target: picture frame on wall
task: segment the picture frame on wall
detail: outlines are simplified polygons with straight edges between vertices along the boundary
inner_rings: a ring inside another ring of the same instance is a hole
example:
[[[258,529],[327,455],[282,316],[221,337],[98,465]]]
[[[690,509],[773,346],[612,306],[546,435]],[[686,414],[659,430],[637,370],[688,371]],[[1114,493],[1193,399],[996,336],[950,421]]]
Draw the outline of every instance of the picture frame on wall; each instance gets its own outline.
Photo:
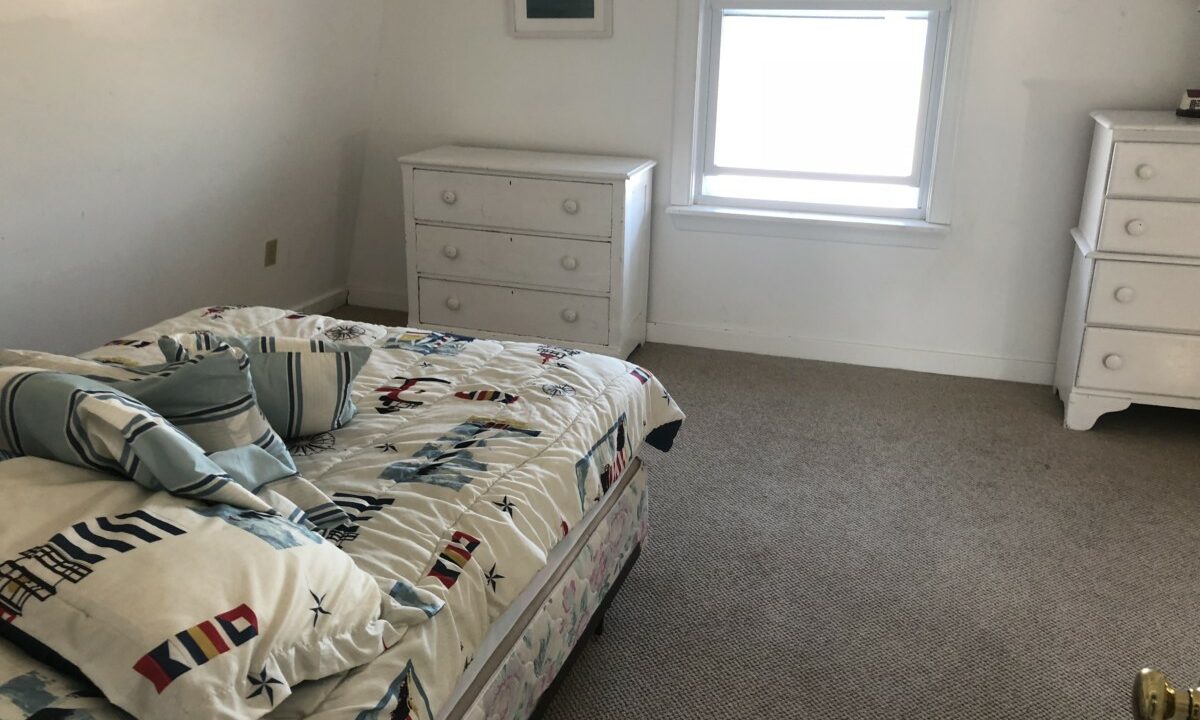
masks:
[[[511,6],[509,29],[511,34],[516,37],[543,38],[610,38],[613,33],[612,0],[510,0]]]

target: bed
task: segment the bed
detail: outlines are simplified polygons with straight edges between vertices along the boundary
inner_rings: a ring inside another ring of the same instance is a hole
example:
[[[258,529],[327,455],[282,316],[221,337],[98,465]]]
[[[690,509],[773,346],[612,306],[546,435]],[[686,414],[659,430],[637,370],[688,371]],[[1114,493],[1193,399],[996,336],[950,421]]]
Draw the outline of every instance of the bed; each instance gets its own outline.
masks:
[[[446,600],[444,608],[366,666],[299,686],[267,716],[273,718],[404,718],[438,720],[530,717],[586,634],[602,626],[603,611],[638,554],[647,531],[647,474],[640,455],[644,443],[668,451],[685,416],[652,373],[620,360],[547,345],[499,342],[405,328],[386,327],[264,307],[218,306],[198,309],[115,341],[80,357],[128,365],[162,363],[158,337],[204,330],[230,336],[260,335],[321,338],[375,348],[352,388],[358,416],[346,427],[289,444],[299,472],[341,506],[354,522],[324,534],[370,574],[397,576]],[[32,659],[7,643],[0,645],[0,717],[128,717],[81,681]]]

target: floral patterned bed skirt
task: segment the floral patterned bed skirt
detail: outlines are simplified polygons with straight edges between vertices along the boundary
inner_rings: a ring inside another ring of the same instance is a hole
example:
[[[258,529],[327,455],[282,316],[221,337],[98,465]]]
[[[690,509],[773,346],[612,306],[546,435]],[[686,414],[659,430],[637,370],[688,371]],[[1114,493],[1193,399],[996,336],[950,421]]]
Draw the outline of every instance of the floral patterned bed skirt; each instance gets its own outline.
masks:
[[[573,649],[587,628],[589,622],[616,581],[628,559],[646,536],[648,528],[646,473],[644,467],[632,480],[607,517],[603,520],[567,572],[553,590],[482,692],[464,716],[465,720],[524,720],[530,716],[542,695],[555,679]]]

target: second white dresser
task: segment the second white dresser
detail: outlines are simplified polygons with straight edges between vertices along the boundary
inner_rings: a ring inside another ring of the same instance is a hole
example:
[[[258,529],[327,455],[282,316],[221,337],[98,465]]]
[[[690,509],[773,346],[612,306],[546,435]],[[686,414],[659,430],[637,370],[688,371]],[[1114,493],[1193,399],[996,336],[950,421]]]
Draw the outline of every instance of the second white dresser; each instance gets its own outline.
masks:
[[[1072,231],[1075,248],[1054,385],[1064,403],[1067,428],[1089,430],[1103,413],[1126,409],[1132,402],[1200,409],[1200,121],[1180,119],[1170,112],[1113,111],[1093,113],[1097,124],[1080,225]]]
[[[403,174],[410,325],[484,337],[520,339],[565,345],[625,358],[645,339],[649,262],[652,161],[642,159],[445,146],[400,158]]]

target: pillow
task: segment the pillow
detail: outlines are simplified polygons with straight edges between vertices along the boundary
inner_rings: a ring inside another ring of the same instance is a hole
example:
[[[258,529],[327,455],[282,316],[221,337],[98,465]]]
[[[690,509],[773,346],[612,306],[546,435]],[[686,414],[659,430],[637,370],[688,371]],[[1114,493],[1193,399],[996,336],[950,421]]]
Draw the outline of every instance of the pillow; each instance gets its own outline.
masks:
[[[225,469],[173,425],[138,400],[93,379],[43,370],[10,366],[0,368],[0,452],[45,458],[103,471],[114,472],[151,489],[163,489],[179,495],[231,503],[248,509],[269,510],[269,506],[251,493],[263,482],[239,484]]]
[[[224,347],[211,353],[195,354],[184,361],[147,367],[122,367],[90,360],[30,351],[0,350],[0,364],[14,363],[82,375],[101,382],[145,404],[196,442],[224,471],[289,519],[328,529],[349,521],[349,517],[324,493],[296,474],[296,466],[282,439],[276,434],[255,402],[247,355],[240,350]]]
[[[141,367],[128,367],[84,359],[29,351],[0,350],[0,364],[42,368],[98,380],[140,401],[153,409],[189,436],[206,451],[211,453],[255,445],[275,459],[277,466],[269,469],[264,465],[260,482],[295,475],[296,468],[283,440],[274,431],[256,403],[248,358],[239,350],[225,347],[210,353],[197,354],[180,362]]]
[[[249,353],[252,380],[258,402],[273,428],[287,440],[314,435],[342,427],[354,417],[356,411],[351,394],[352,384],[372,353],[371,347],[303,338],[261,337],[222,337],[207,331],[159,338],[159,346],[167,360],[187,360],[194,352],[217,350],[227,345]]]
[[[22,458],[0,463],[0,492],[6,503],[5,531],[0,538],[0,634],[39,657],[61,657],[60,669],[73,664],[114,703],[138,718],[259,718],[281,703],[298,683],[338,673],[370,661],[399,638],[399,628],[424,621],[442,605],[423,589],[420,608],[395,601],[345,554],[314,533],[274,515],[219,505],[209,506],[105,479],[94,472],[34,458]]]

